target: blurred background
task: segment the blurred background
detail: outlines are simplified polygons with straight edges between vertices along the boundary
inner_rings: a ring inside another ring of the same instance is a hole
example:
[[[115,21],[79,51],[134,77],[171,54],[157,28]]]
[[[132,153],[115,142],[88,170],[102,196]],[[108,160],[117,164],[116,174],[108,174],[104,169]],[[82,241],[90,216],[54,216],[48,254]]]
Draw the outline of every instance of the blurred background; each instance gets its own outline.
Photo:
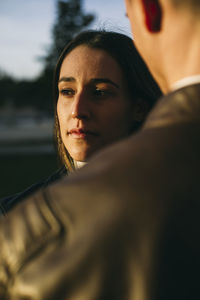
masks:
[[[125,15],[125,8],[123,0],[50,0],[0,0],[0,39],[1,43],[0,50],[0,171],[0,198],[22,191],[31,184],[46,178],[58,168],[58,162],[53,140],[53,114],[52,81],[54,67],[60,53],[66,44],[78,33],[86,29],[101,29],[112,30],[131,35],[129,23]]]

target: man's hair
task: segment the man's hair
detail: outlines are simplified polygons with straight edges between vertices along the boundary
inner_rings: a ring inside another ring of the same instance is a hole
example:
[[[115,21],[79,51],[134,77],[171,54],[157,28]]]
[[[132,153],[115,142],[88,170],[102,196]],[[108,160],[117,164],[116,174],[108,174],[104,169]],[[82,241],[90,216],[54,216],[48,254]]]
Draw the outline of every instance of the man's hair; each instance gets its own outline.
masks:
[[[192,13],[196,14],[200,14],[200,0],[170,0],[172,3],[173,4],[177,7],[184,7],[189,9]]]

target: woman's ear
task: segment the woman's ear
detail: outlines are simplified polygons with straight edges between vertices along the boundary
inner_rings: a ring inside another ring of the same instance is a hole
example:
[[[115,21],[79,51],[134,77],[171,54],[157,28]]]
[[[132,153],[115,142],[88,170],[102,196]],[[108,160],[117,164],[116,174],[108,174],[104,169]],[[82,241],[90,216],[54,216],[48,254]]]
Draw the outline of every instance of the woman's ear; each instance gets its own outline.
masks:
[[[160,0],[142,0],[143,7],[145,16],[145,20],[147,28],[150,32],[154,33],[159,32],[161,28],[162,16],[162,11],[161,7]]]
[[[143,122],[145,120],[150,109],[150,107],[149,103],[146,103],[148,102],[142,99],[138,99],[136,103],[134,105],[132,112],[132,117],[133,121],[138,122]]]

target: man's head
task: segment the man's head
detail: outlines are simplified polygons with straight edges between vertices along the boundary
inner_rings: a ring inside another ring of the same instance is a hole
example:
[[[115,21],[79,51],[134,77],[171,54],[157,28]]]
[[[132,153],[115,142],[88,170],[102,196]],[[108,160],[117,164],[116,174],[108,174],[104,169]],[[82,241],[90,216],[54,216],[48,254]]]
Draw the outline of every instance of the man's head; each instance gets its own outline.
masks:
[[[200,66],[194,68],[194,61],[197,60],[197,50],[199,56],[200,30],[200,0],[125,0],[126,3],[127,13],[130,20],[133,35],[136,46],[146,62],[164,92],[168,91],[173,83],[174,82],[184,77],[200,73]]]

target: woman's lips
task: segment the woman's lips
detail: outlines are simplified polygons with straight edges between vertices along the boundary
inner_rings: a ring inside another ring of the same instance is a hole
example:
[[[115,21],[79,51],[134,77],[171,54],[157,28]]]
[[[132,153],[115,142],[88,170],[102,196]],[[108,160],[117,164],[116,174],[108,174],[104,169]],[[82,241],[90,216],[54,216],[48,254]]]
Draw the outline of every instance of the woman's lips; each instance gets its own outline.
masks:
[[[90,136],[97,136],[97,133],[93,132],[89,130],[81,129],[73,129],[69,131],[68,132],[68,136],[69,134],[72,138],[77,139],[84,139]]]

